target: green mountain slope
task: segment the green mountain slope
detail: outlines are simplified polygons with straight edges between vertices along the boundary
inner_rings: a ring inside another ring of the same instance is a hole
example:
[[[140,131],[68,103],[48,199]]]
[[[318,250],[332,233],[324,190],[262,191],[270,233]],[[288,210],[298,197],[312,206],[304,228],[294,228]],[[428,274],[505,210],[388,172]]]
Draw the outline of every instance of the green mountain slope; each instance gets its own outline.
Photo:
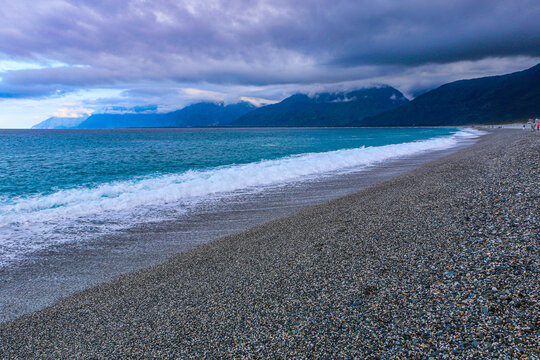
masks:
[[[302,94],[297,94],[285,99],[279,103],[258,108],[242,116],[237,120],[232,122],[230,126],[247,127],[280,127],[335,126],[343,126],[367,116],[376,114],[408,102],[401,92],[391,87],[385,86],[383,87],[361,89],[344,93],[324,93],[313,96]]]
[[[434,90],[430,91],[399,107],[371,117],[355,120],[349,124],[353,126],[398,126],[482,124],[513,121],[536,117],[540,117],[540,64],[529,69],[505,75],[480,78],[469,80],[462,80],[446,84]]]

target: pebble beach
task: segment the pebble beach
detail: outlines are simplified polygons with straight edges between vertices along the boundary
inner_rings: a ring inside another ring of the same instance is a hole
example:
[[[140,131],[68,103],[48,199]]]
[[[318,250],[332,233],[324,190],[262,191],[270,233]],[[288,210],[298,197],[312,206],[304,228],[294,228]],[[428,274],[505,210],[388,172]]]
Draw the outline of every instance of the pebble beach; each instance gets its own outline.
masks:
[[[126,275],[67,297],[40,311],[0,324],[0,359],[213,359],[229,358],[416,359],[540,359],[539,255],[540,213],[540,136],[536,133],[512,129],[494,129],[467,148],[355,194],[305,209],[295,214],[201,246],[177,255],[165,263]]]

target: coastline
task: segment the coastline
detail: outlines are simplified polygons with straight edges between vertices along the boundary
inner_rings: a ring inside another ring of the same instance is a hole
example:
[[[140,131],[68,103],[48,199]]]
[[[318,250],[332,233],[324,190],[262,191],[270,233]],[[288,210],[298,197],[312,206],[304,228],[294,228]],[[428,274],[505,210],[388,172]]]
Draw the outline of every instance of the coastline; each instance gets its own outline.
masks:
[[[72,230],[65,241],[33,252],[26,258],[21,259],[10,266],[0,266],[0,322],[11,320],[21,315],[42,309],[61,298],[104,282],[112,281],[117,276],[161,263],[177,253],[191,249],[203,243],[216,240],[224,236],[239,233],[257,225],[290,215],[304,208],[360,191],[367,187],[395,176],[474,143],[476,139],[461,136],[455,146],[442,150],[434,150],[388,160],[368,166],[351,167],[344,172],[330,172],[275,186],[252,188],[209,197],[192,205],[179,203],[172,206],[185,209],[182,213],[174,217],[125,226],[123,230],[101,235],[92,239],[91,229],[84,229],[78,242],[68,237],[78,233]]]
[[[159,358],[264,357],[391,357],[440,356],[444,354],[457,358],[472,356],[496,357],[520,355],[539,356],[534,333],[538,331],[538,244],[534,237],[538,232],[538,189],[540,139],[534,134],[517,130],[495,130],[470,147],[357,193],[302,210],[297,213],[203,245],[175,256],[165,263],[126,275],[68,297],[47,308],[0,325],[0,353],[7,358],[155,357]]]

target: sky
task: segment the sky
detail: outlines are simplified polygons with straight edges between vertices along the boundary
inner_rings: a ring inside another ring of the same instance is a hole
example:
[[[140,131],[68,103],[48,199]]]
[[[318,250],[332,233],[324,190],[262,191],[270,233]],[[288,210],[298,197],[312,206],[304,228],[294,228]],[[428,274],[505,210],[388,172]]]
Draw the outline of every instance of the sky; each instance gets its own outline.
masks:
[[[518,0],[423,0],[394,1],[380,0],[248,0],[209,1],[191,0],[3,0],[0,11],[0,128],[27,128],[51,116],[74,117],[98,112],[131,111],[138,109],[163,112],[177,109],[197,101],[222,101],[230,104],[244,99],[259,105],[278,101],[297,92],[337,91],[382,84],[394,86],[409,98],[447,82],[460,79],[502,74],[526,69],[540,62],[540,1]]]

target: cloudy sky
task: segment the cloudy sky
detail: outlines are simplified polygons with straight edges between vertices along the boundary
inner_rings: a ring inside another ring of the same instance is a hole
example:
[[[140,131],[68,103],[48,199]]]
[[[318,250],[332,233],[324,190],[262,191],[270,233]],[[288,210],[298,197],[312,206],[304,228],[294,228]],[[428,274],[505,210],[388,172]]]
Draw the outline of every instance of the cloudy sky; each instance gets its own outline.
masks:
[[[93,112],[117,111],[138,106],[165,112],[201,100],[234,102],[244,98],[257,103],[280,100],[292,93],[351,88],[383,83],[395,86],[409,97],[452,80],[511,72],[527,68],[540,62],[540,0],[443,0],[408,1],[318,0],[231,0],[227,1],[175,0],[3,0],[0,11],[0,128],[28,127],[51,116],[76,116]]]

